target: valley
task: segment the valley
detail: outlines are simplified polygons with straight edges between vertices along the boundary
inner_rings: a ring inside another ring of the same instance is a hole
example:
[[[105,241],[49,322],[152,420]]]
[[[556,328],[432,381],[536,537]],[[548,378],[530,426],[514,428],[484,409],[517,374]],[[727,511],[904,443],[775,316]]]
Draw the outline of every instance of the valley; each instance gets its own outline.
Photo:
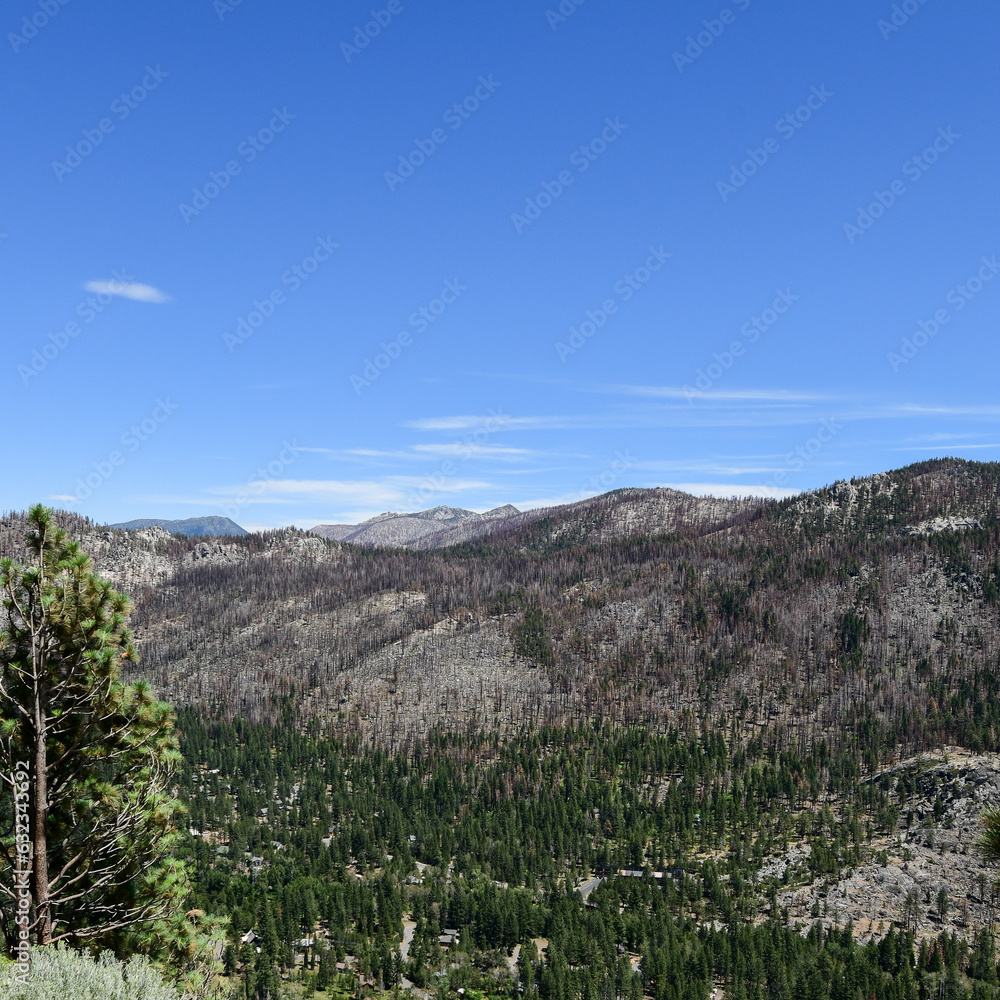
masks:
[[[438,996],[675,1000],[834,996],[993,998],[996,994],[997,874],[979,850],[985,814],[1000,805],[1000,468],[941,459],[779,501],[701,499],[671,490],[620,490],[561,508],[480,515],[448,508],[392,517],[331,531],[188,537],[151,525],[124,531],[60,514],[106,577],[133,596],[138,662],[127,671],[176,706],[182,759],[176,787],[188,815],[180,854],[193,870],[192,911],[226,920],[218,951],[224,981],[330,998],[410,989],[421,1000]],[[0,521],[0,547],[17,557],[24,523],[12,515]]]

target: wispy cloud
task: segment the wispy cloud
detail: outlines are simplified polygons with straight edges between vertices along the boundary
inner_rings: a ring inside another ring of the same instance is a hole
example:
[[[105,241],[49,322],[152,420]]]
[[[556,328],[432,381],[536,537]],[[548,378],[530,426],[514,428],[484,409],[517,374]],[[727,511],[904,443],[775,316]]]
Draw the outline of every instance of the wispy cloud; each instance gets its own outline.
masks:
[[[485,458],[489,457],[500,458],[522,457],[533,453],[528,449],[458,442],[435,444],[419,444],[413,446],[413,450],[418,453],[442,456],[456,456],[466,458]]]
[[[181,494],[153,493],[129,493],[123,499],[131,504],[140,504],[161,507],[168,504],[176,504],[188,506],[198,506],[207,507],[212,505],[213,501],[200,494],[185,495]]]
[[[470,479],[448,478],[446,477],[442,483],[435,488],[435,492],[444,494],[451,493],[461,493],[476,490],[491,490],[495,488],[494,484],[486,481]],[[391,477],[392,482],[408,488],[423,486],[426,482],[426,477],[418,476],[402,476],[398,477]]]
[[[341,459],[358,459],[399,460],[410,462],[426,461],[428,457],[456,457],[463,460],[474,459],[493,459],[508,461],[518,458],[544,454],[531,449],[479,444],[472,441],[454,441],[441,443],[416,444],[404,449],[351,448],[338,450],[318,447],[299,447],[299,451],[326,455]]]
[[[263,480],[255,482],[251,493],[245,484],[210,487],[206,492],[217,498],[246,497],[246,503],[297,502],[304,499],[318,501],[351,502],[370,502],[377,505],[399,499],[399,490],[387,484],[373,481],[323,480],[303,480],[284,479],[280,480]]]
[[[578,387],[580,391],[639,397],[696,400],[700,403],[709,404],[716,402],[728,403],[736,401],[792,403],[828,401],[842,397],[792,390],[770,389],[716,390],[692,394],[690,388],[662,386],[618,384],[586,384]]]
[[[790,427],[807,425],[825,418],[854,423],[883,420],[977,417],[990,422],[1000,417],[1000,406],[988,405],[954,406],[867,400],[833,394],[822,395],[792,390],[745,390],[702,394],[691,400],[684,398],[681,390],[673,387],[641,386],[609,386],[592,389],[631,397],[631,402],[624,402],[595,413],[517,416],[508,418],[504,424],[504,431],[568,431],[652,429],[660,428],[691,429]],[[459,414],[415,419],[404,422],[403,426],[422,431],[470,431],[485,427],[488,417]]]
[[[984,443],[980,444],[972,443],[949,443],[945,445],[912,445],[893,449],[897,451],[908,451],[921,450],[937,452],[942,454],[973,449],[1000,449],[1000,443]]]
[[[726,476],[761,475],[787,470],[787,466],[779,464],[762,464],[758,462],[751,464],[736,462],[665,460],[634,461],[633,467],[640,470],[654,472],[691,472],[710,475]]]
[[[358,523],[385,511],[398,510],[405,506],[408,495],[406,483],[389,482],[332,480],[271,480],[255,482],[251,491],[246,484],[207,487],[198,495],[133,495],[127,499],[157,507],[167,504],[181,504],[207,511],[221,509],[237,500],[247,515],[239,522],[250,530],[251,523],[257,528],[294,524],[303,527],[332,522]],[[269,523],[253,520],[252,510],[258,518],[274,518]]]
[[[407,461],[418,461],[421,456],[412,451],[402,450],[389,450],[366,448],[356,448],[337,452],[333,450],[321,449],[309,449],[319,452],[323,452],[340,457],[350,457],[384,459],[395,459]]]
[[[904,443],[913,444],[919,442],[933,442],[942,443],[967,438],[971,435],[965,433],[939,432],[919,435],[904,439]]]
[[[240,387],[241,391],[250,392],[276,392],[308,388],[320,387],[322,383],[317,380],[311,380],[309,381],[291,381],[267,383],[256,383],[244,385]]]
[[[595,495],[593,491],[581,490],[577,489],[569,492],[547,496],[516,499],[509,501],[521,511],[567,505],[582,500],[591,498]]]
[[[551,416],[531,416],[506,418],[503,430],[549,430],[572,429],[594,429],[606,425],[609,417],[596,415],[555,415]],[[480,415],[456,415],[450,416],[423,418],[404,422],[403,426],[420,430],[436,430],[451,431],[472,430],[487,427],[491,418]]]
[[[412,489],[426,487],[427,478],[417,476],[391,476],[381,480],[313,480],[275,479],[255,482],[252,490],[248,490],[246,484],[217,486],[206,489],[205,494],[219,504],[238,497],[241,505],[280,504],[292,505],[304,503],[329,505],[337,511],[336,517],[365,515],[407,507]],[[434,484],[432,494],[444,496],[494,489],[493,484],[481,480],[452,477],[442,477],[441,481]]]
[[[152,286],[136,282],[124,282],[112,279],[113,280],[96,280],[86,282],[84,287],[89,291],[99,294],[110,294],[141,302],[160,304],[171,301],[170,297],[160,290]]]
[[[831,414],[828,409],[821,410],[814,406],[773,404],[751,407],[692,407],[684,404],[676,406],[625,407],[613,411],[595,414],[511,417],[505,424],[504,431],[576,431],[674,428],[696,428],[794,426],[814,422],[822,417],[835,415],[839,420],[862,419],[862,414],[841,413]],[[473,415],[458,415],[407,420],[402,426],[427,431],[473,430],[485,426],[485,418]]]
[[[991,405],[983,406],[955,406],[916,404],[899,404],[894,408],[902,415],[911,415],[918,414],[932,416],[977,416],[1000,417],[1000,406]]]

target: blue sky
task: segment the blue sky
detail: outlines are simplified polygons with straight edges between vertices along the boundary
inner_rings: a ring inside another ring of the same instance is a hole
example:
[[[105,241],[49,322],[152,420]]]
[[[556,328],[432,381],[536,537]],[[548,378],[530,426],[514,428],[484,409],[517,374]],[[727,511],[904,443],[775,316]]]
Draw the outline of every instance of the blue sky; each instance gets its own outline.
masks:
[[[204,0],[139,5],[118,0],[7,0],[0,19],[5,149],[0,200],[0,271],[5,279],[2,384],[8,417],[1,508],[18,510],[41,498],[103,521],[225,513],[248,527],[358,520],[386,510],[560,503],[623,486],[672,485],[698,492],[784,494],[945,454],[990,461],[1000,457],[997,322],[1000,316],[997,7],[985,0],[778,5],[749,0],[684,3],[530,0],[509,3]]]

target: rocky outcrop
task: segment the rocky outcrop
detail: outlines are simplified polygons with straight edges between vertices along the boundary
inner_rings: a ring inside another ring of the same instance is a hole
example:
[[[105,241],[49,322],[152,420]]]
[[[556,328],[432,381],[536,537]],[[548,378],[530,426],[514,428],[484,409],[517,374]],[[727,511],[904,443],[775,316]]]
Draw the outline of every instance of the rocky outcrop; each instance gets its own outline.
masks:
[[[783,507],[781,516],[798,527],[833,526],[874,532],[894,527],[901,535],[928,534],[946,530],[966,530],[996,515],[1000,506],[1000,466],[996,463],[976,463],[958,459],[937,459],[891,472],[879,473],[865,478],[836,482],[831,486],[799,496]]]
[[[928,520],[916,525],[907,526],[901,529],[899,533],[904,536],[935,534],[944,531],[959,531],[977,529],[981,529],[981,524],[978,519],[970,517],[948,518],[939,517]]]
[[[778,893],[779,905],[788,909],[790,918],[803,924],[844,925],[850,920],[858,937],[878,936],[892,926],[915,929],[918,939],[936,937],[942,930],[959,932],[963,937],[976,928],[992,926],[997,918],[1000,899],[995,883],[996,869],[984,861],[976,846],[982,831],[981,815],[986,808],[1000,806],[1000,756],[978,755],[953,746],[901,762],[870,779],[892,789],[900,816],[896,830],[871,840],[864,863],[835,877],[811,879],[808,872],[808,846],[793,845],[785,855],[767,862],[760,874],[792,885]]]

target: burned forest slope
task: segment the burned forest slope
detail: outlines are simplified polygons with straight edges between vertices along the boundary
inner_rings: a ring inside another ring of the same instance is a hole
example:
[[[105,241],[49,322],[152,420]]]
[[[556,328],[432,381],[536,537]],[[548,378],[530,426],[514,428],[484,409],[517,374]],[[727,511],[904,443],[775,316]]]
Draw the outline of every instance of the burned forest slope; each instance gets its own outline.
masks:
[[[141,674],[168,700],[253,719],[273,719],[279,699],[293,695],[301,714],[318,719],[325,731],[394,746],[410,742],[433,729],[517,731],[528,726],[593,720],[644,723],[659,728],[705,722],[735,727],[746,733],[779,726],[807,741],[862,729],[880,739],[953,740],[976,748],[997,749],[1000,534],[997,518],[999,466],[939,460],[833,486],[779,503],[704,500],[667,490],[621,490],[530,519],[503,519],[488,535],[424,550],[352,546],[294,530],[227,538],[180,539],[155,528],[125,534],[66,516],[101,571],[133,595]],[[0,547],[16,556],[22,520],[11,515],[0,524]]]

